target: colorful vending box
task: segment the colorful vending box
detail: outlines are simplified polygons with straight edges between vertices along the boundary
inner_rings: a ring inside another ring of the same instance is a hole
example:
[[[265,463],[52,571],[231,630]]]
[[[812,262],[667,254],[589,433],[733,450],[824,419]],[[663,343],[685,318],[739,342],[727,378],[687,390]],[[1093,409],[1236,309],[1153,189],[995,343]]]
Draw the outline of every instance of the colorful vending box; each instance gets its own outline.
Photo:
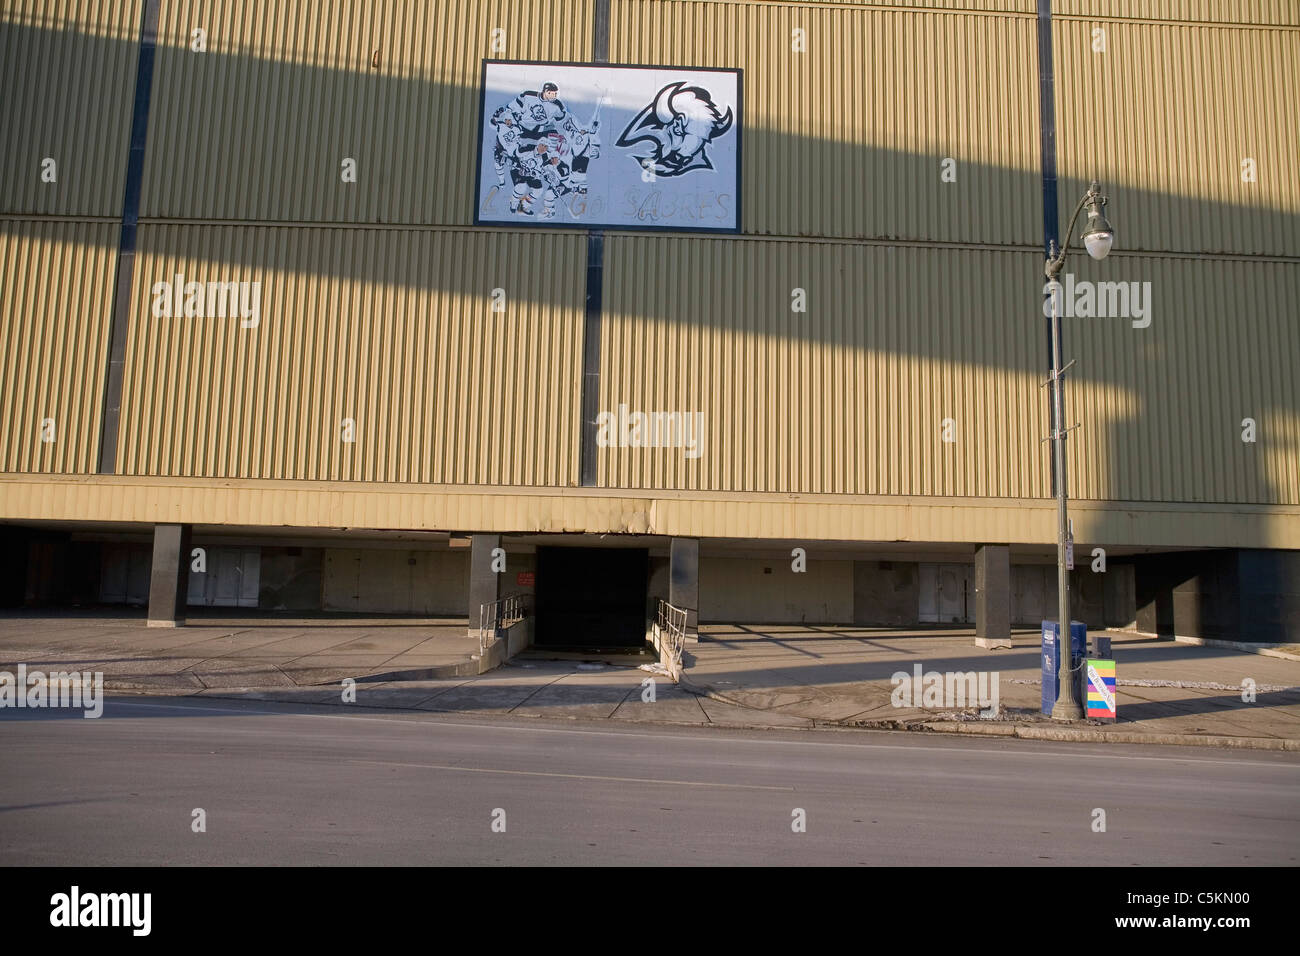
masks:
[[[1116,690],[1116,669],[1114,660],[1087,659],[1085,668],[1086,690],[1086,718],[1114,722],[1117,713]]]

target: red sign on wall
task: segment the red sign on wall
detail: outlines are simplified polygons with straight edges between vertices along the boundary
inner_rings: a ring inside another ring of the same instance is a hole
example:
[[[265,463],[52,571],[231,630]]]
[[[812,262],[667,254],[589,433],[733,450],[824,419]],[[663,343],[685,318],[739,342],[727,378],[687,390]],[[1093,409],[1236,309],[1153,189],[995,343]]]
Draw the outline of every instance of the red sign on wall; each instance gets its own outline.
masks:
[[[516,578],[517,586],[524,587],[534,587],[535,583],[535,572],[518,572]]]

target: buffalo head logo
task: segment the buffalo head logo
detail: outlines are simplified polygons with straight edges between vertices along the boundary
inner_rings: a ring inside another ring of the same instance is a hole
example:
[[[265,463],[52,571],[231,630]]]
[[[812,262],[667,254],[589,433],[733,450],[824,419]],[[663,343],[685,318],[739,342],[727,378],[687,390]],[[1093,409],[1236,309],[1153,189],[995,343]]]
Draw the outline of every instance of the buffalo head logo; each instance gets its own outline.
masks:
[[[620,136],[616,145],[627,148],[641,142],[653,143],[654,150],[651,154],[637,157],[638,163],[647,166],[652,162],[657,176],[677,176],[695,169],[713,169],[705,148],[729,130],[733,122],[733,112],[729,106],[724,115],[720,113],[707,90],[678,81],[664,86],[649,104],[634,117]]]

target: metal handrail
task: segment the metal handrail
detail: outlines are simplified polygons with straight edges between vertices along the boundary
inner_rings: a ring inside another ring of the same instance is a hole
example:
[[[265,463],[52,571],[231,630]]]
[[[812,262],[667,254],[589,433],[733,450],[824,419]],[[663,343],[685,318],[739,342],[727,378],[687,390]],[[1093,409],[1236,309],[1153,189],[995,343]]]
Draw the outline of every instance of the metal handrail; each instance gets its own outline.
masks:
[[[514,593],[491,602],[480,605],[480,625],[479,630],[480,654],[485,655],[489,647],[500,639],[500,631],[522,620],[527,615],[526,594]]]
[[[686,638],[687,611],[676,607],[661,599],[658,603],[658,609],[656,623],[660,636],[660,647],[661,659],[666,656],[665,664],[674,669],[680,667]]]

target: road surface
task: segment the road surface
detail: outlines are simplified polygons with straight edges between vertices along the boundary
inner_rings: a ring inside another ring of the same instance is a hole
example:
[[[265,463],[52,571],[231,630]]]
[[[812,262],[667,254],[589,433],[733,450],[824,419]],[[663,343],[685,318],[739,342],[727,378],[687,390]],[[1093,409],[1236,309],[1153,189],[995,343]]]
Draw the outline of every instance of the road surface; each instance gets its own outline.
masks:
[[[364,711],[220,700],[114,698],[98,720],[67,711],[0,710],[0,864],[121,865],[185,864],[589,864],[1108,865],[1295,865],[1300,857],[1300,755],[1201,748],[1074,745],[854,731],[735,731],[575,721]],[[193,831],[200,809],[205,832]]]

